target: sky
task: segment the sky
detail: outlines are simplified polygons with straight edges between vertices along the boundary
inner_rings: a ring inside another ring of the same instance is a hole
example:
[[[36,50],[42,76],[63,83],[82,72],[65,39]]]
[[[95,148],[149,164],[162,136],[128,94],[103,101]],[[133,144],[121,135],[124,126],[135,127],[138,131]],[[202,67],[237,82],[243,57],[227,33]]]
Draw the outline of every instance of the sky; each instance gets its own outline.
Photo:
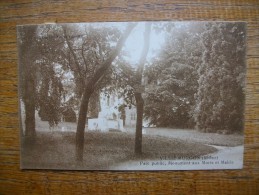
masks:
[[[142,51],[144,42],[144,38],[145,22],[137,22],[137,26],[133,29],[125,43],[123,50],[127,52],[128,57],[124,57],[133,67],[136,66],[139,61]],[[157,52],[161,47],[165,41],[165,32],[156,33],[152,28],[150,38],[150,47],[148,52],[147,59],[148,61],[152,59],[157,53]],[[123,33],[128,23],[126,22],[104,22],[102,23],[93,23],[92,25],[97,26],[95,27],[108,26],[112,26],[117,28]],[[151,22],[154,23],[156,22]]]
[[[127,58],[126,58],[133,66],[139,62],[140,56],[142,52],[144,43],[144,39],[145,23],[143,22],[141,22],[134,28],[124,45],[124,50],[128,53],[129,57]],[[157,33],[153,30],[151,31],[150,40],[150,47],[148,53],[147,60],[149,60],[153,58],[157,53],[157,52],[161,47],[165,40],[165,33],[161,32],[162,33]]]

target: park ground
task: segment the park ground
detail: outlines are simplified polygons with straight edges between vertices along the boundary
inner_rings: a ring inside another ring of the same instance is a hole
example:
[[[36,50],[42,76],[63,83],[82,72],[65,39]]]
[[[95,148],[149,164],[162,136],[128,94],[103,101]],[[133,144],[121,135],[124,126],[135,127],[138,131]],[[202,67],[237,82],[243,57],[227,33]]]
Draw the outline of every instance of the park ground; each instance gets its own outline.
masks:
[[[143,154],[141,158],[134,155],[134,144],[135,136],[132,129],[128,129],[127,132],[111,132],[85,131],[84,158],[82,163],[75,160],[75,135],[76,123],[62,123],[54,128],[49,128],[48,123],[40,121],[37,124],[37,136],[35,140],[29,140],[22,138],[21,161],[21,167],[28,169],[70,169],[75,170],[79,169],[100,170],[112,169],[119,170],[127,170],[142,169],[138,163],[143,160],[159,160],[161,157],[168,156],[172,159],[187,158],[194,158],[211,154],[216,154],[222,157],[232,154],[238,158],[243,154],[243,135],[237,134],[225,135],[213,133],[202,133],[196,130],[175,129],[167,128],[144,128],[143,143]]]

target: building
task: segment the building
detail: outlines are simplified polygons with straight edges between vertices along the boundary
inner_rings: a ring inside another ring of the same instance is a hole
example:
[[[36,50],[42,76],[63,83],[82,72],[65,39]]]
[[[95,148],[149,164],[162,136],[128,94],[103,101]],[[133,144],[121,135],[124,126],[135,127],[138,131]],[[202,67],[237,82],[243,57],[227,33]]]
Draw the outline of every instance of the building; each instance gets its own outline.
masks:
[[[98,118],[88,119],[88,129],[91,130],[95,130],[106,131],[115,130],[126,131],[130,129],[132,130],[132,129],[136,127],[137,115],[136,108],[135,106],[131,106],[131,108],[127,107],[125,107],[124,113],[119,110],[119,107],[124,104],[124,99],[119,97],[118,93],[115,92],[107,96],[103,93],[100,94],[100,108],[101,110],[98,115]],[[148,121],[144,120],[143,121],[143,126],[146,127],[148,126]]]

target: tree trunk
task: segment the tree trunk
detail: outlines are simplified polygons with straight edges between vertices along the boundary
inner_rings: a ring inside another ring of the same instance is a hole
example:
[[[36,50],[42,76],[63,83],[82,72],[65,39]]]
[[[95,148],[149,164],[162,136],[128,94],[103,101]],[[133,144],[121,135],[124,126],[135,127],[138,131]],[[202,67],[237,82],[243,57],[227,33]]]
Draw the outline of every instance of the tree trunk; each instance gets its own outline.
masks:
[[[135,143],[135,155],[137,156],[141,156],[142,152],[142,135],[143,117],[144,105],[144,101],[141,95],[141,93],[135,93],[136,104],[137,110],[137,117],[136,126]]]
[[[135,139],[135,154],[136,156],[140,156],[142,153],[142,133],[143,119],[144,105],[144,101],[142,97],[141,92],[140,93],[138,88],[137,90],[135,90],[134,94],[136,102],[137,116],[136,128]],[[150,45],[149,41],[150,37],[151,29],[151,23],[147,23],[145,24],[144,41],[144,45],[143,50],[141,55],[138,69],[136,75],[136,81],[137,87],[140,87],[142,83],[142,76],[144,68],[144,64],[146,63],[146,59]]]
[[[86,87],[82,97],[81,102],[78,119],[77,129],[76,134],[76,159],[78,162],[82,162],[83,160],[84,142],[84,138],[85,126],[87,118],[87,114],[88,108],[89,100],[93,92],[89,87]]]
[[[19,55],[19,98],[21,97],[24,104],[25,112],[25,130],[24,135],[28,138],[34,138],[36,134],[35,125],[35,89],[35,85],[36,79],[34,67],[33,63],[37,55],[37,47],[35,47],[37,26],[33,26],[27,27],[18,27],[17,29],[22,41],[18,41]]]
[[[25,81],[25,94],[24,98],[25,114],[25,136],[27,137],[31,137],[31,138],[35,137],[36,133],[35,128],[35,89],[34,79],[29,77],[33,77],[32,76],[29,72],[27,75],[28,76]]]
[[[34,106],[30,104],[25,104],[25,111],[26,115],[25,120],[25,136],[30,137],[34,137],[36,135],[35,126],[35,106]]]

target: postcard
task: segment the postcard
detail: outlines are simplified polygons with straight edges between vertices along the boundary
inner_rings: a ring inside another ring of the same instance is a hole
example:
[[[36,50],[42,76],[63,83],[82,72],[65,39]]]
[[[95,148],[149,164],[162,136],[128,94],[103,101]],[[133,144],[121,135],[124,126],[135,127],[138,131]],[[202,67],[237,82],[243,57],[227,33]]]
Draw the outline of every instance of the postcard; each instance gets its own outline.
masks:
[[[23,25],[17,26],[17,37],[19,72],[19,109],[21,154],[20,169],[100,170],[189,170],[222,169],[242,169],[244,148],[244,120],[246,61],[246,22],[200,22],[150,21],[148,22],[112,22]]]

